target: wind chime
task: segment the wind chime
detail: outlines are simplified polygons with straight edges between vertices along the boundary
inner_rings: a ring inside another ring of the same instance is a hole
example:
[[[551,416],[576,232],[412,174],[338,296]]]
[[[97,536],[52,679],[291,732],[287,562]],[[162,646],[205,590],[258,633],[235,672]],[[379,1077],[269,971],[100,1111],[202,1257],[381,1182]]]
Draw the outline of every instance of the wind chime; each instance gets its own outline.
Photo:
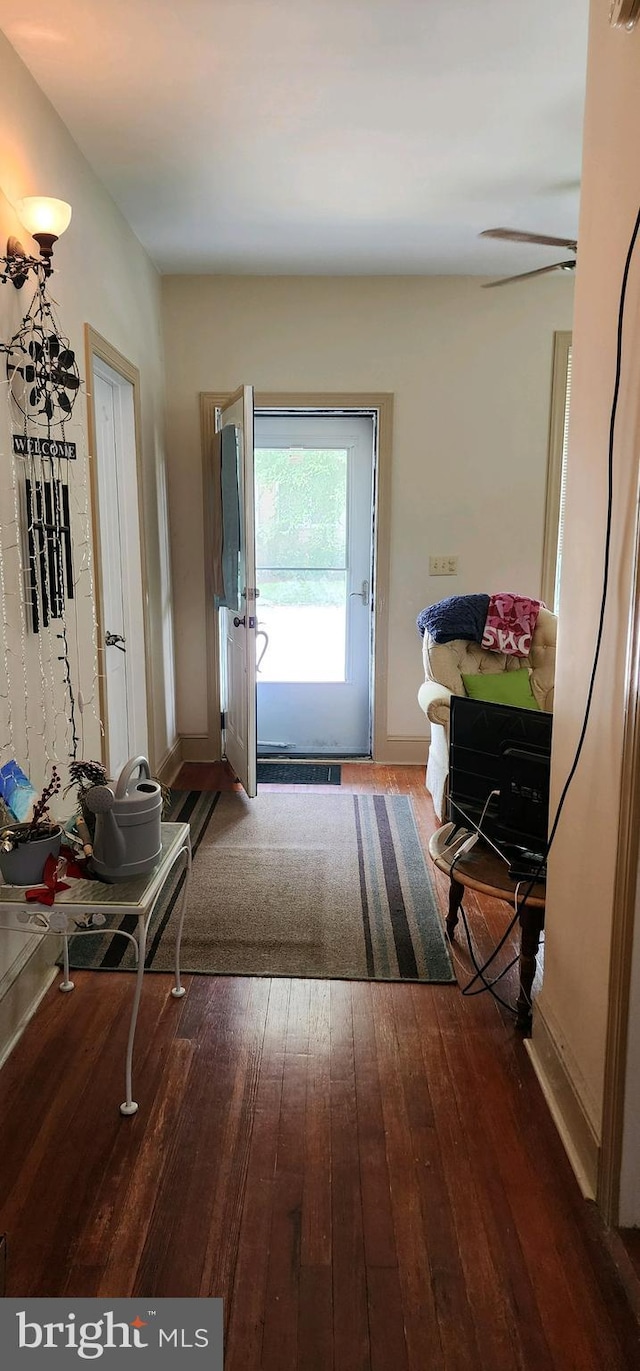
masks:
[[[16,332],[7,343],[0,343],[5,360],[12,451],[11,455],[14,502],[13,515],[0,525],[0,563],[17,569],[19,616],[4,570],[0,570],[1,625],[5,656],[5,700],[12,734],[11,713],[20,690],[15,667],[17,618],[21,620],[22,685],[25,693],[24,716],[21,732],[27,762],[29,758],[30,717],[27,696],[33,696],[33,672],[39,669],[42,713],[41,735],[46,770],[55,760],[77,761],[82,732],[82,696],[78,685],[79,661],[77,602],[79,578],[87,569],[90,551],[86,473],[82,472],[77,486],[85,492],[84,509],[78,511],[84,523],[79,539],[72,526],[74,468],[77,461],[77,444],[69,436],[70,422],[81,384],[75,353],[61,329],[48,291],[53,245],[70,220],[72,210],[61,201],[21,201],[20,217],[40,246],[40,258],[30,257],[15,239],[9,239],[6,258],[0,258],[0,280],[21,288],[32,274],[35,278],[35,292]],[[64,715],[64,744],[58,735]],[[73,566],[79,546],[81,566]],[[4,740],[11,751],[13,738]]]

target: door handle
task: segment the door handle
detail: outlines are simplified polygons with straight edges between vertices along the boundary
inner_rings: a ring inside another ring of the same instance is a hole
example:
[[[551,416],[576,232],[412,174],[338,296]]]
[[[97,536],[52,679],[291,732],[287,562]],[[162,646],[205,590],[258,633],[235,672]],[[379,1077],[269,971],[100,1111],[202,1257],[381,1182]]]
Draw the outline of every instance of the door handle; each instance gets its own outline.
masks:
[[[117,646],[122,652],[126,653],[126,647],[124,646],[126,639],[121,635],[111,632],[106,632],[105,637],[105,646]]]
[[[246,621],[246,616],[240,616],[235,615],[233,619],[233,625],[237,628],[245,625]]]
[[[349,598],[355,597],[360,598],[363,604],[367,605],[369,597],[369,585],[368,580],[363,580],[361,590],[352,592],[350,593]]]
[[[267,650],[269,643],[269,638],[265,628],[258,628],[256,634],[256,639],[260,637],[264,637],[264,645],[256,663],[256,672],[260,671],[261,664]]]

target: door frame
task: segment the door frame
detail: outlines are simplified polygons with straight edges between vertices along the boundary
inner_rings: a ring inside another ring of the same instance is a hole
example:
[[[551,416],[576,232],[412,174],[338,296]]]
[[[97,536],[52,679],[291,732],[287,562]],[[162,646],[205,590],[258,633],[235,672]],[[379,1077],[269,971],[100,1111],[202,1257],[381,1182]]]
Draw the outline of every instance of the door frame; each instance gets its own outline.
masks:
[[[140,556],[140,579],[144,641],[145,675],[145,696],[149,760],[153,771],[154,761],[154,725],[150,651],[149,592],[147,573],[147,552],[143,512],[144,508],[144,491],[141,428],[140,372],[133,364],[89,324],[84,325],[88,445],[90,457],[88,464],[92,530],[94,599],[97,634],[97,662],[101,731],[101,760],[105,765],[108,754],[108,725],[104,639],[105,631],[102,575],[99,495],[96,471],[97,453],[95,412],[93,392],[93,359],[101,360],[131,385],[133,394],[135,461],[138,507],[138,521]]]
[[[374,622],[372,652],[372,755],[374,761],[383,761],[387,745],[387,698],[391,507],[391,455],[392,449],[393,393],[262,392],[256,391],[254,398],[255,411],[271,410],[275,414],[372,414],[374,421],[373,553]],[[232,392],[200,392],[200,409],[204,520],[206,665],[207,687],[207,737],[205,742],[210,760],[219,760],[222,755],[220,699],[218,627],[211,577],[211,552],[212,544],[210,486],[210,452],[215,426],[215,410],[228,403]]]
[[[640,484],[636,494],[636,516],[634,534],[633,570],[628,619],[623,742],[612,923],[601,1132],[596,1195],[597,1204],[608,1226],[615,1227],[619,1223],[631,1004],[631,982],[637,931],[640,846],[640,640]]]
[[[554,335],[553,348],[551,396],[545,500],[545,512],[542,563],[541,599],[549,608],[553,608],[556,592],[556,570],[559,528],[563,460],[566,436],[566,419],[569,361],[572,345],[572,331],[556,331]]]

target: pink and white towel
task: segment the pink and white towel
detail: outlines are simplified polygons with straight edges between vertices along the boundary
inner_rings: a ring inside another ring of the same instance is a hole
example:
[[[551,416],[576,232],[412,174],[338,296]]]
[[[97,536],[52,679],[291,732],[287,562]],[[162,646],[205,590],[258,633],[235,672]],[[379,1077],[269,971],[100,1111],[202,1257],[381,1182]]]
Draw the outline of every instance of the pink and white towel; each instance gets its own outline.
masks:
[[[482,638],[482,647],[489,650],[498,651],[525,658],[530,652],[532,637],[540,609],[545,607],[542,602],[509,593],[499,593],[490,597],[488,611]]]

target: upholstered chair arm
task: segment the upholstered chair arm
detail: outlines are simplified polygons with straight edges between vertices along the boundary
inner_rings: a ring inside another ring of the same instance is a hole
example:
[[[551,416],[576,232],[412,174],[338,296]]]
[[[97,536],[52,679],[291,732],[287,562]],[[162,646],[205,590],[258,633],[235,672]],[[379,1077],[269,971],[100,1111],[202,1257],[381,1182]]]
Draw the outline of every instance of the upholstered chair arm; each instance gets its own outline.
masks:
[[[450,721],[450,705],[449,700],[439,699],[431,702],[428,708],[428,717],[430,721],[442,725],[445,729],[448,737]]]
[[[448,733],[449,724],[451,691],[434,681],[424,681],[418,692],[418,701],[420,705],[430,722],[439,724],[445,728]]]

